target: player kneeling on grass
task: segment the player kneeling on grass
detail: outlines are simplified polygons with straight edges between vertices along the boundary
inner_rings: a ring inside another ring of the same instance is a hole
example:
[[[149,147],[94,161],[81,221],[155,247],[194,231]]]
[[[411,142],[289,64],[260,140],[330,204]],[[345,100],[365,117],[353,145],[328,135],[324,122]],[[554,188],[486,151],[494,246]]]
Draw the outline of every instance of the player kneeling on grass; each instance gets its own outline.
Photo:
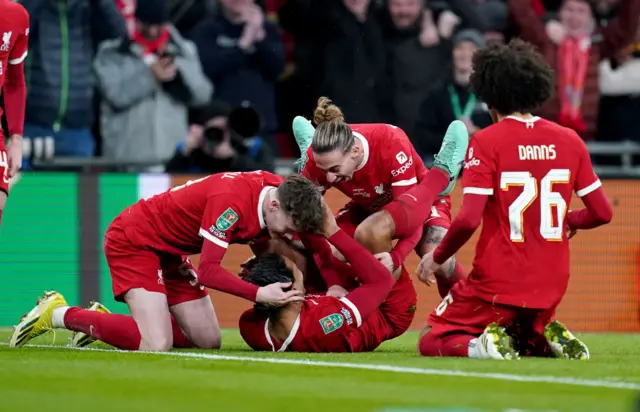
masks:
[[[384,341],[396,337],[407,329],[412,321],[416,298],[415,291],[407,274],[404,282],[396,282],[387,269],[365,248],[339,228],[331,211],[327,208],[324,236],[351,264],[349,272],[359,278],[360,285],[341,298],[322,295],[308,295],[303,302],[292,302],[277,308],[257,304],[241,316],[239,323],[241,335],[253,350],[308,352],[357,352],[374,350]],[[292,272],[279,254],[270,254],[258,258],[245,276],[245,280],[259,286],[275,282],[293,282],[293,290],[304,291],[304,275],[296,267]],[[288,253],[282,253],[291,259],[307,273],[313,270],[298,252],[290,248]],[[331,256],[335,260],[336,270],[348,265]],[[291,252],[298,255],[292,257]]]
[[[592,229],[609,222],[612,217],[612,208],[593,169],[586,146],[575,131],[532,115],[551,95],[554,89],[554,73],[531,45],[517,39],[506,45],[494,44],[474,54],[471,86],[477,97],[488,105],[495,124],[473,135],[470,143],[462,182],[464,195],[461,209],[442,242],[434,252],[424,257],[417,270],[421,280],[431,275],[469,239],[483,221],[483,227],[476,248],[476,256],[468,279],[457,283],[429,317],[428,325],[419,342],[419,351],[426,356],[452,356],[499,359],[515,359],[522,355],[589,359],[588,348],[558,322],[552,322],[555,312],[567,289],[570,273],[568,233],[580,229]],[[587,208],[566,213],[574,191],[582,200]]]
[[[97,339],[120,349],[161,351],[176,347],[220,348],[220,331],[215,311],[205,286],[264,304],[279,305],[303,299],[301,291],[287,290],[289,283],[276,283],[259,287],[239,278],[222,268],[221,263],[229,243],[246,243],[256,238],[268,237],[269,233],[318,232],[323,228],[324,214],[322,196],[312,183],[300,176],[281,177],[265,172],[217,174],[193,181],[133,205],[116,217],[107,230],[104,247],[106,259],[110,270],[115,299],[127,303],[132,316],[107,313],[102,305],[94,305],[92,310],[69,307],[60,293],[50,292],[38,301],[38,305],[21,320],[10,341],[11,346],[22,346],[32,339],[54,328],[65,328],[85,335],[74,335],[73,344],[82,345]],[[197,272],[182,257],[201,253]]]

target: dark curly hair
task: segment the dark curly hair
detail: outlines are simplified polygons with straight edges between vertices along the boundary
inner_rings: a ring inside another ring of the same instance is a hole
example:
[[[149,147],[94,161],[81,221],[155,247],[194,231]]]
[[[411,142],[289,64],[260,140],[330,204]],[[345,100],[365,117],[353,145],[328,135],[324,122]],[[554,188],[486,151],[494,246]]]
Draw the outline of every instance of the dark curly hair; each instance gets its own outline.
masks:
[[[244,278],[244,280],[260,287],[266,286],[274,283],[281,282],[285,283],[293,281],[293,273],[291,269],[287,267],[286,263],[282,256],[275,254],[265,254],[256,258],[256,261],[248,273]]]
[[[313,233],[318,233],[322,230],[324,222],[324,212],[322,200],[322,195],[316,186],[311,182],[305,178],[299,175],[293,175],[286,178],[277,189],[277,197],[280,202],[280,206],[285,214],[291,217],[296,230],[300,232]]]
[[[248,282],[260,287],[263,287],[275,283],[280,282],[284,283],[293,282],[294,278],[293,271],[287,267],[286,263],[282,256],[275,254],[266,254],[258,257],[249,272],[243,279]],[[272,310],[257,302],[254,306],[255,311],[264,313],[268,313]],[[284,289],[286,291],[291,289],[291,287]]]
[[[473,71],[470,81],[472,92],[491,109],[503,115],[508,115],[512,113],[530,113],[536,110],[550,98],[554,91],[555,75],[553,70],[531,44],[519,39],[513,39],[507,45],[496,43],[492,43],[487,47],[476,52],[473,58]]]

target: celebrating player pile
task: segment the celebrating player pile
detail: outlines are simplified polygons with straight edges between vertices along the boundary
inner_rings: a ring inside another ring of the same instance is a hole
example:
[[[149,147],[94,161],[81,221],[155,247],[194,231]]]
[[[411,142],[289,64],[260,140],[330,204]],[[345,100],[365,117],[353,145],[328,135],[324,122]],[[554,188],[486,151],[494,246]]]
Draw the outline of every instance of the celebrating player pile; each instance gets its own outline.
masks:
[[[299,290],[284,291],[291,283],[276,283],[260,287],[242,280],[222,268],[221,262],[229,243],[246,243],[270,233],[318,232],[323,228],[324,213],[321,195],[312,183],[298,175],[284,179],[266,172],[257,171],[248,173],[228,173],[213,175],[187,183],[125,209],[110,225],[105,235],[104,249],[111,275],[115,299],[126,302],[133,316],[110,314],[102,305],[95,305],[89,310],[68,306],[59,292],[50,292],[40,299],[37,306],[21,320],[11,339],[10,346],[22,346],[31,339],[54,328],[64,328],[78,332],[71,342],[82,347],[96,339],[121,349],[136,350],[167,350],[174,347],[216,348],[220,346],[220,330],[212,303],[204,286],[265,304],[280,305],[303,299]],[[183,256],[201,253],[198,274]]]
[[[572,358],[589,359],[588,349],[558,322],[549,323],[567,288],[570,270],[568,235],[565,230],[592,229],[609,222],[612,217],[612,208],[592,167],[586,145],[574,131],[530,114],[550,97],[554,86],[552,70],[530,45],[514,39],[509,45],[494,44],[475,54],[471,84],[475,94],[488,105],[495,124],[475,134],[470,143],[463,178],[463,204],[449,231],[435,251],[423,258],[418,269],[419,276],[423,278],[431,275],[467,241],[482,221],[483,227],[476,249],[476,255],[469,278],[456,284],[430,316],[418,346],[424,356],[458,356],[478,358],[515,359],[521,354],[544,356],[552,355]],[[585,209],[567,212],[573,190],[584,201]]]
[[[27,12],[20,4],[7,0],[0,0],[0,49],[0,90],[3,94],[10,145],[7,153],[2,127],[0,125],[0,223],[9,191],[10,178],[14,176],[21,167],[22,157],[22,139],[26,101],[26,87],[24,73],[24,61],[27,55],[29,26],[29,17]],[[2,116],[2,108],[0,108],[0,119]]]
[[[304,167],[301,174],[313,181],[323,192],[334,186],[352,200],[336,215],[338,225],[376,255],[392,272],[400,267],[408,254],[422,238],[417,250],[421,256],[435,248],[450,224],[450,200],[447,196],[432,200],[425,209],[429,211],[424,220],[409,228],[409,232],[395,238],[400,240],[393,249],[391,238],[382,238],[374,232],[378,232],[384,228],[361,223],[368,217],[423,181],[428,171],[406,135],[400,128],[385,124],[346,124],[339,108],[331,103],[329,99],[321,97],[314,114],[314,121],[318,126],[315,130],[309,121],[301,117],[294,118],[294,132],[303,154]],[[444,268],[437,272],[438,289],[443,297],[455,282],[466,277],[465,273],[452,257]],[[461,125],[451,130],[467,139],[466,129]],[[345,294],[343,290],[330,288],[330,294]],[[450,184],[449,191],[453,188],[454,180]]]

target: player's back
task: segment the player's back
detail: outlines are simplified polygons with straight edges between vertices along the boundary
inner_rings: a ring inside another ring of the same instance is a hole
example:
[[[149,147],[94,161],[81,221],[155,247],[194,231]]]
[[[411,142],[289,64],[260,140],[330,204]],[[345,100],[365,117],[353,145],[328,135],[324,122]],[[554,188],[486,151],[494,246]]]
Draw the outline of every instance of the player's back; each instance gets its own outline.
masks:
[[[307,154],[309,159],[302,174],[318,185],[321,190],[326,190],[330,187],[334,187],[350,198],[354,202],[371,210],[377,210],[392,200],[392,185],[404,184],[409,185],[414,184],[422,179],[426,175],[427,170],[409,139],[402,129],[392,125],[384,124],[350,124],[356,141],[362,145],[364,153],[363,160],[354,173],[352,179],[331,184],[327,182],[324,172],[315,166],[313,154],[310,148]]]
[[[261,232],[261,217],[258,207],[263,189],[270,186],[277,187],[283,181],[282,177],[267,172],[257,171],[245,173],[232,172],[216,174],[193,180],[150,198],[141,200],[127,209],[122,214],[129,224],[125,224],[125,233],[133,243],[159,251],[174,254],[189,254],[200,253],[203,239],[200,233],[203,224],[207,223],[207,229],[218,238],[222,238],[228,243],[237,243],[248,242]],[[224,232],[225,225],[234,225],[241,215],[242,219],[235,227],[232,240]]]
[[[478,244],[470,283],[476,285],[481,295],[498,303],[537,308],[554,307],[560,300],[568,285],[570,261],[568,241],[565,232],[565,218],[574,190],[578,192],[587,181],[593,184],[594,175],[589,162],[588,172],[584,171],[586,147],[575,132],[549,121],[537,118],[527,123],[517,118],[507,118],[475,135],[468,153],[467,169],[492,170],[493,187],[483,219],[483,227]],[[489,169],[479,167],[481,162],[490,162]],[[464,193],[470,193],[466,184]]]

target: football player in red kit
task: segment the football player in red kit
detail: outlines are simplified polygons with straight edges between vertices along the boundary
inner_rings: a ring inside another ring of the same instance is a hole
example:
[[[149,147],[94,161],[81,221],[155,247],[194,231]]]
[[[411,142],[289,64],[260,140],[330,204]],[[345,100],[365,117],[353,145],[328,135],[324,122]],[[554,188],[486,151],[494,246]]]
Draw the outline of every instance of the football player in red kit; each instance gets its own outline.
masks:
[[[221,263],[229,244],[250,242],[269,233],[316,232],[322,231],[324,215],[322,196],[312,183],[300,176],[291,176],[285,179],[267,172],[258,171],[246,173],[222,173],[192,181],[146,200],[141,200],[118,215],[106,231],[104,247],[106,259],[110,269],[115,299],[127,303],[132,316],[104,313],[68,306],[59,293],[51,292],[40,299],[37,306],[21,320],[11,339],[11,346],[22,346],[34,337],[54,328],[63,328],[82,333],[121,349],[162,351],[174,347],[216,348],[220,346],[220,332],[213,306],[205,286],[253,301],[268,304],[281,304],[302,299],[300,291],[284,291],[290,284],[277,283],[260,287],[240,279],[223,268]],[[197,273],[182,257],[202,253]],[[85,344],[87,339],[73,339]]]
[[[5,136],[0,125],[0,224],[2,219],[2,213],[7,200],[10,179],[17,173],[21,166],[22,160],[22,137],[23,133],[26,99],[26,87],[24,71],[24,63],[28,49],[29,15],[22,5],[9,0],[0,0],[0,63],[0,91],[4,98],[5,114],[8,128],[9,146],[7,150],[5,146]],[[0,119],[3,113],[0,107]]]
[[[340,227],[367,247],[372,247],[364,235],[365,231],[360,225],[363,220],[415,186],[424,179],[428,171],[405,133],[398,127],[386,124],[345,124],[341,110],[325,97],[321,97],[314,113],[314,121],[317,125],[316,130],[305,118],[297,117],[294,121],[294,132],[303,152],[302,160],[306,164],[300,173],[313,181],[323,192],[334,186],[352,200],[336,215]],[[450,198],[446,196],[436,199],[425,222],[414,227],[411,235],[399,239],[393,250],[391,245],[370,249],[391,272],[400,267],[414,247],[420,256],[433,250],[450,225]],[[455,282],[466,277],[464,271],[453,256],[439,272],[437,278],[439,292],[444,296]],[[338,295],[347,293],[337,288]]]
[[[275,282],[293,282],[293,289],[303,291],[314,276],[326,277],[327,272],[319,272],[313,260],[330,259],[328,270],[341,272],[344,288],[351,290],[346,296],[339,298],[322,294],[307,294],[304,302],[292,302],[280,308],[270,309],[259,304],[243,313],[239,321],[240,332],[246,343],[255,350],[265,351],[326,352],[357,352],[374,350],[384,341],[397,337],[407,330],[413,319],[417,296],[408,274],[402,267],[400,278],[396,281],[385,267],[365,248],[339,228],[331,211],[327,208],[325,236],[351,264],[343,262],[332,255],[330,249],[327,256],[315,255],[311,261],[282,241],[272,251],[276,253],[257,258],[244,279],[259,286]],[[308,253],[318,243],[317,236],[300,235]],[[295,263],[294,271],[288,268],[282,256],[286,256]],[[353,289],[347,284],[354,281],[356,275],[361,284]]]
[[[586,145],[575,131],[531,114],[551,96],[554,86],[554,73],[531,45],[517,39],[506,45],[494,44],[474,55],[471,85],[477,97],[487,104],[495,124],[473,135],[470,141],[462,184],[464,196],[461,209],[444,239],[434,252],[425,256],[417,271],[422,278],[433,273],[468,240],[483,221],[472,269],[468,279],[457,284],[428,318],[428,326],[418,344],[421,355],[503,359],[516,359],[522,354],[589,359],[588,348],[552,317],[567,289],[570,271],[568,231],[597,228],[612,219],[612,208],[592,167]],[[583,200],[586,209],[568,211],[573,191]]]

